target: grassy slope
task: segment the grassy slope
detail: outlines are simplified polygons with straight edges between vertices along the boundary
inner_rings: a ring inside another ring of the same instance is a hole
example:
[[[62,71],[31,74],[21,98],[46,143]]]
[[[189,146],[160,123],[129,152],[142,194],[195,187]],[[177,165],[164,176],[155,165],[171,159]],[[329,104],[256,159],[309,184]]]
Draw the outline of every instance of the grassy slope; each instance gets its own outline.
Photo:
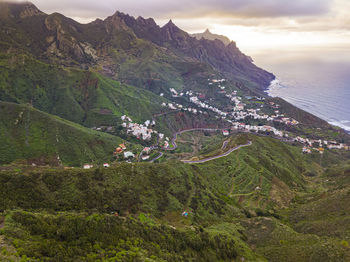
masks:
[[[93,256],[89,261],[97,261],[96,258],[120,256],[125,255],[119,261],[132,261],[133,256],[142,261],[147,257],[152,258],[156,261],[186,261],[190,259],[197,261],[228,261],[243,256],[254,261],[257,257],[243,241],[242,229],[239,225],[229,224],[224,227],[214,226],[224,221],[232,221],[232,217],[243,216],[233,205],[228,205],[209,189],[207,182],[198,174],[193,171],[191,166],[179,164],[175,166],[170,163],[156,165],[148,164],[123,164],[109,169],[83,170],[41,170],[25,172],[7,171],[0,172],[1,182],[1,209],[12,210],[17,207],[34,212],[28,213],[21,211],[8,212],[3,233],[17,249],[18,255],[41,258],[45,257],[50,261],[75,260],[81,257],[87,258]],[[193,211],[188,219],[181,218],[181,212],[189,207],[189,200]],[[125,218],[120,219],[112,216],[115,211]],[[204,225],[213,225],[204,230]],[[135,214],[138,218],[132,218],[130,214]],[[175,225],[177,230],[168,226]],[[35,226],[41,224],[41,229]],[[47,210],[48,214],[41,210]]]
[[[66,165],[81,165],[86,162],[93,162],[100,163],[103,161],[111,161],[113,157],[113,149],[122,141],[120,138],[91,130],[71,122],[52,115],[47,114],[28,106],[4,102],[0,102],[0,164],[9,163],[15,160],[22,159],[40,163],[59,164],[57,157]]]
[[[153,113],[160,111],[161,103],[166,100],[148,91],[129,86],[126,86],[93,72],[69,69],[43,63],[27,55],[9,55],[2,53],[0,56],[0,100],[21,103],[31,103],[38,109],[87,126],[106,125],[112,125],[116,123],[121,115],[127,114],[137,121],[145,120],[151,118]]]
[[[300,148],[287,145],[274,139],[258,137],[251,135],[240,135],[231,137],[230,147],[246,143],[249,139],[252,141],[252,145],[238,150],[227,157],[208,162],[204,165],[198,165],[198,168],[211,174],[207,179],[213,184],[217,186],[221,194],[231,197],[242,205],[260,209],[273,211],[276,206],[281,207],[287,205],[293,196],[293,191],[305,190],[305,181],[302,174],[307,170],[305,160],[302,155]],[[256,187],[260,187],[260,190],[255,190]]]
[[[311,182],[315,184],[315,189],[313,193],[304,198],[298,198],[296,202],[288,211],[290,222],[298,232],[303,232],[315,234],[322,236],[330,236],[339,238],[341,240],[350,241],[350,220],[349,213],[350,209],[348,204],[350,191],[350,182],[349,178],[350,172],[350,168],[349,164],[345,165],[340,164],[326,170],[326,171],[322,176],[313,178]]]

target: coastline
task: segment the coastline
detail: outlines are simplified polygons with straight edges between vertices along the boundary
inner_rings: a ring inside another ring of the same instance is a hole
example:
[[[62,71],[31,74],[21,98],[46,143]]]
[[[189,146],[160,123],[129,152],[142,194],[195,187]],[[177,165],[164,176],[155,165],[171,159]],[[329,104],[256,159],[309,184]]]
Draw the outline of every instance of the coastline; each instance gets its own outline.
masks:
[[[320,113],[311,112],[308,107],[309,106],[303,106],[296,104],[293,100],[288,98],[289,97],[282,97],[275,94],[281,89],[291,88],[287,86],[282,84],[280,80],[276,77],[275,79],[270,82],[270,85],[263,91],[270,97],[279,97],[283,99],[297,107],[308,112],[309,113],[313,114],[318,117],[326,121],[330,124],[341,128],[347,133],[350,134],[350,120],[346,120],[330,119]],[[317,100],[312,102],[317,103]]]

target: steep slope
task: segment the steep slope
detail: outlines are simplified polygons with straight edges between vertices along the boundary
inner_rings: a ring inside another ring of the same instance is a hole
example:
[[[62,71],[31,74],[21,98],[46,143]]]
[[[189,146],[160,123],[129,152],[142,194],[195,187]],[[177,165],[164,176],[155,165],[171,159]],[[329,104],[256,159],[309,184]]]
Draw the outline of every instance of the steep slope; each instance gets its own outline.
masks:
[[[252,62],[251,58],[245,55],[237,48],[233,41],[227,46],[219,40],[213,40],[202,39],[198,40],[179,28],[170,20],[167,24],[160,28],[154,23],[150,22],[140,31],[143,24],[143,20],[134,18],[121,13],[115,13],[129,26],[134,29],[136,35],[147,39],[157,44],[165,47],[171,50],[178,55],[187,57],[203,63],[209,64],[216,70],[222,73],[228,78],[245,84],[255,90],[260,90],[266,88],[274,77],[273,75],[255,66]]]
[[[166,99],[161,98],[146,90],[124,85],[103,76],[97,73],[73,68],[63,68],[59,66],[45,63],[38,60],[29,55],[23,54],[12,55],[3,53],[0,57],[0,100],[21,103],[29,103],[38,109],[89,127],[104,125],[110,126],[115,125],[120,119],[120,115],[127,114],[137,121],[144,121],[152,118],[152,114],[160,111],[161,105]]]
[[[122,139],[104,133],[93,131],[73,123],[39,111],[29,106],[13,104],[13,103],[0,102],[0,164],[5,164],[17,160],[23,160],[29,164],[33,163],[41,165],[46,164],[55,166],[60,165],[70,165],[81,166],[87,162],[101,163],[104,161],[111,161],[113,158],[113,152],[116,146],[123,141]]]

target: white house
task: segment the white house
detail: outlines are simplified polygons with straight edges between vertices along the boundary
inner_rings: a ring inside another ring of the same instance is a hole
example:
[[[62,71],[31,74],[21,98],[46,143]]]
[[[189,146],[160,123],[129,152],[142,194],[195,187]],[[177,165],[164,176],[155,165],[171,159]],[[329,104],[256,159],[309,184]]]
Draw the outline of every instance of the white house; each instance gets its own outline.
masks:
[[[129,158],[130,157],[134,158],[135,156],[132,152],[128,151],[126,152],[124,152],[124,158]]]

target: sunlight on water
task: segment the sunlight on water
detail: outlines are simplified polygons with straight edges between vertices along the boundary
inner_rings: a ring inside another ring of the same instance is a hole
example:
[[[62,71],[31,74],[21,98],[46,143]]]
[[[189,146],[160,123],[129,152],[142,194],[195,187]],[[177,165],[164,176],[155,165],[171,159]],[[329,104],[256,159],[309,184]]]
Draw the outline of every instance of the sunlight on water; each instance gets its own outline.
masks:
[[[254,57],[255,63],[260,66],[276,75],[277,80],[272,82],[268,91],[269,95],[281,97],[295,105],[333,124],[350,131],[350,47],[348,48],[320,49],[297,50],[299,51],[284,50],[283,52],[270,50],[266,52],[257,53]]]

